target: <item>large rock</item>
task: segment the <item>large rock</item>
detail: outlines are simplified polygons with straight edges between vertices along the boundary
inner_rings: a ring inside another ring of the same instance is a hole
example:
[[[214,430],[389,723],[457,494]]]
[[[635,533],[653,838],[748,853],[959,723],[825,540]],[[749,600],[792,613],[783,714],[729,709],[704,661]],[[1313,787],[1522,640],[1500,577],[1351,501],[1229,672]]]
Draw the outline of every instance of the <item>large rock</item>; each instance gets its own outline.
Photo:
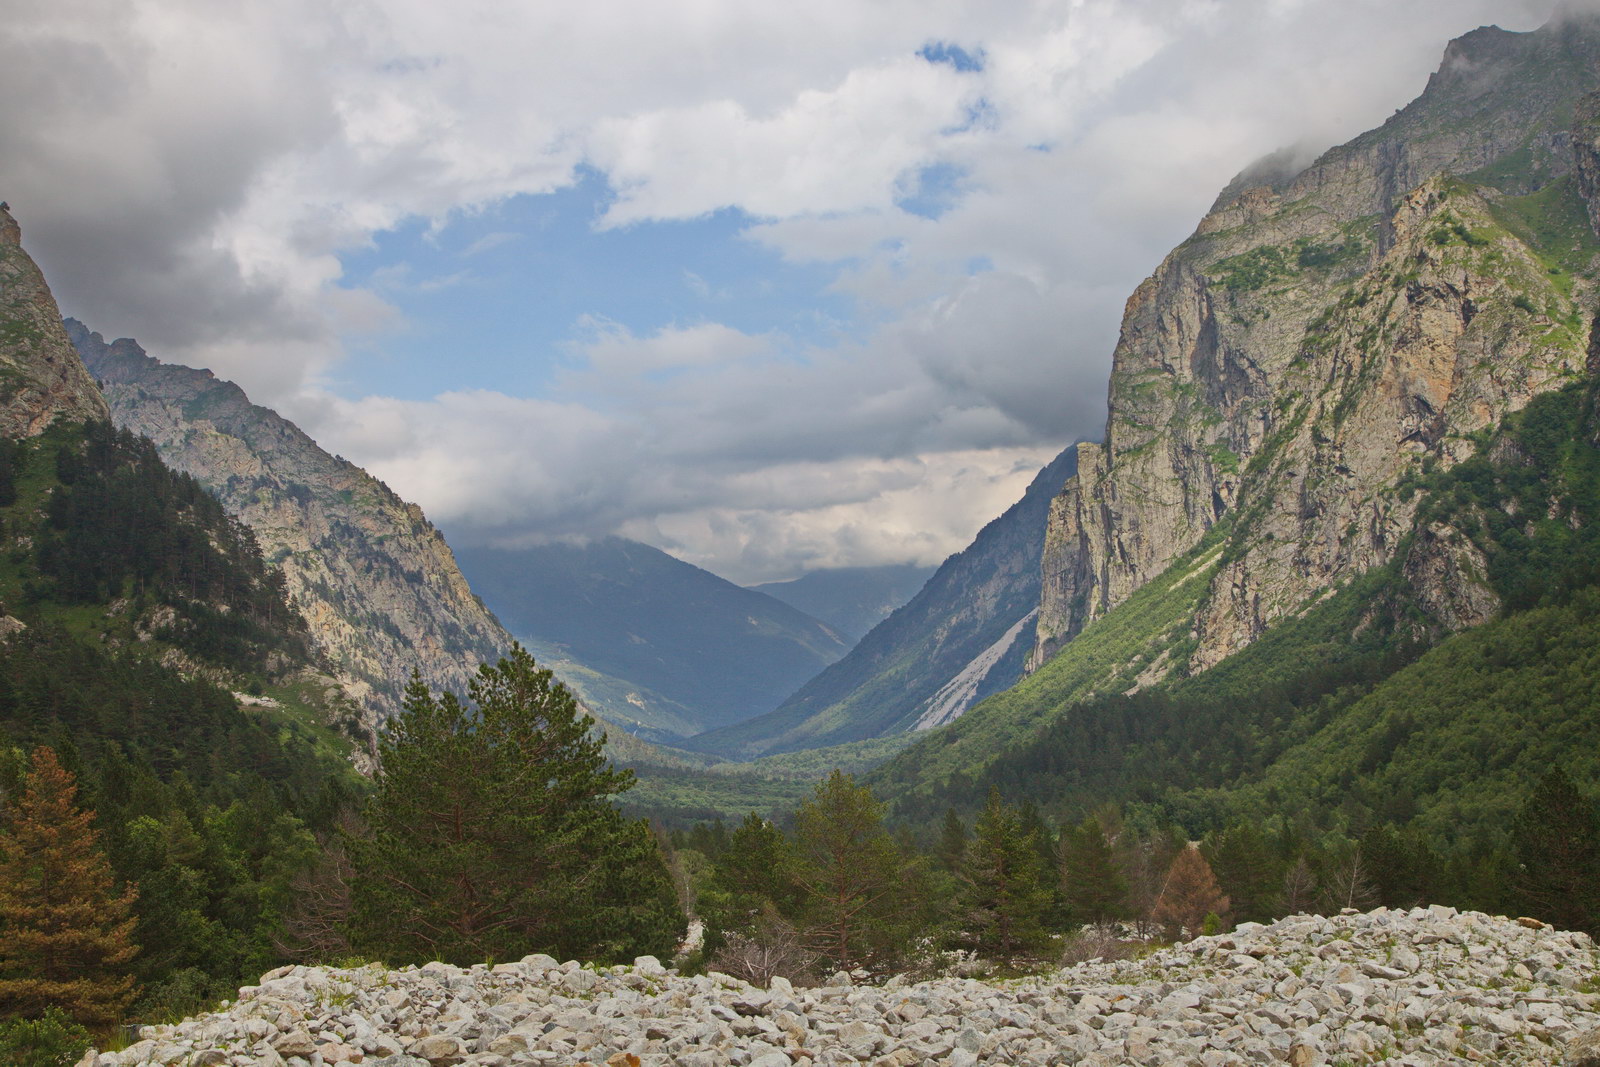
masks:
[[[1600,1067],[1600,1029],[1590,1029],[1576,1036],[1567,1044],[1561,1061],[1562,1067]]]

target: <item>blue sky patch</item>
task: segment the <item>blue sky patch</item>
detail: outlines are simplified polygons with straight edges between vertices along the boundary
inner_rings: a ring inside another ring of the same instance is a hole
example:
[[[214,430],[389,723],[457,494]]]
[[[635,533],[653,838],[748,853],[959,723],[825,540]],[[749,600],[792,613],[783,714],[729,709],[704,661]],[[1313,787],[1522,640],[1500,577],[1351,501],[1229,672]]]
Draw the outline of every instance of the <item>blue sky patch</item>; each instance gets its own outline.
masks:
[[[961,183],[966,174],[965,169],[948,163],[938,163],[920,169],[906,192],[894,201],[903,211],[930,219],[937,219],[955,205],[963,191]]]
[[[831,289],[836,267],[785,262],[777,252],[743,235],[753,219],[731,208],[688,221],[650,221],[602,231],[594,225],[615,196],[601,175],[586,170],[575,185],[550,194],[515,196],[488,210],[455,218],[436,232],[421,218],[376,235],[373,246],[344,255],[344,285],[374,289],[406,316],[406,328],[359,343],[335,372],[334,391],[351,398],[372,394],[424,400],[449,389],[493,389],[516,395],[539,395],[558,369],[572,364],[571,346],[591,334],[593,319],[617,324],[644,338],[664,327],[714,321],[751,334],[775,332],[799,345],[836,343],[858,312],[849,296]],[[943,194],[930,188],[928,204]]]
[[[936,41],[925,45],[917,54],[929,62],[937,64],[942,63],[947,64],[962,72],[981,72],[984,68],[984,55],[982,51],[970,52],[955,43]]]

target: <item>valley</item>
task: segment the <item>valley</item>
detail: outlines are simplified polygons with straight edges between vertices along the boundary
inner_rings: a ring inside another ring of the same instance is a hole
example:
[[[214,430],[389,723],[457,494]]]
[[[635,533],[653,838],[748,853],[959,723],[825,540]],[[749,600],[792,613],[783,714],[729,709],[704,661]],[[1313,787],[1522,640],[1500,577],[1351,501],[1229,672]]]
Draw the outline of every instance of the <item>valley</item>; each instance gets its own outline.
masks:
[[[0,940],[0,1049],[89,1049],[79,1067],[188,1063],[503,1067],[534,1062],[747,1064],[1052,1062],[1062,1048],[1084,1063],[1547,1063],[1600,1018],[1592,936],[1600,930],[1600,17],[1572,9],[1525,33],[1487,25],[1452,40],[1422,93],[1373,129],[1306,159],[1277,154],[1244,169],[1127,299],[1107,374],[1104,433],[1028,465],[1025,489],[943,562],[846,565],[804,543],[817,565],[785,580],[736,583],[623,533],[511,536],[468,512],[443,523],[230,382],[64,318],[8,207],[0,208]],[[66,964],[51,940],[66,927],[90,948]],[[829,484],[829,507],[854,506],[855,484]],[[124,1049],[109,1044],[125,1020],[146,1024]],[[773,567],[777,542],[739,556]]]

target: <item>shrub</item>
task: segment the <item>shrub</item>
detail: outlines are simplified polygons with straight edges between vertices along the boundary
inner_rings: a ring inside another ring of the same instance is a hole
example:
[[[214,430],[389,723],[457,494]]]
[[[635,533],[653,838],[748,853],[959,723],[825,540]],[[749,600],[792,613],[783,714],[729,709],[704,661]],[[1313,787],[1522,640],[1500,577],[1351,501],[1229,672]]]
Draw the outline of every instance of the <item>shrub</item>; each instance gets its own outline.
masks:
[[[16,1019],[0,1023],[0,1062],[10,1067],[71,1067],[81,1058],[91,1042],[89,1033],[57,1007],[51,1006],[37,1019]]]

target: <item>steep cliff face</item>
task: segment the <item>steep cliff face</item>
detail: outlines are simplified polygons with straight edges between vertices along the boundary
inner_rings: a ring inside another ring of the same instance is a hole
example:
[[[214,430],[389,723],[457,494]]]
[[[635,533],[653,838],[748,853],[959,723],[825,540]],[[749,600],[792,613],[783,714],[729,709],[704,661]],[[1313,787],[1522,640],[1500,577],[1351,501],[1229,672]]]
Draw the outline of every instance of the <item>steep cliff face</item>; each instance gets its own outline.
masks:
[[[446,542],[420,511],[357,466],[325,452],[294,425],[268,409],[253,405],[238,387],[203,370],[159,363],[128,338],[110,344],[71,319],[67,331],[103,390],[116,423],[153,440],[167,464],[196,478],[253,530],[267,560],[279,567],[317,645],[374,724],[398,710],[401,691],[413,668],[430,687],[463,693],[478,664],[507,652],[511,638],[469,589]]]
[[[1351,576],[1389,559],[1413,524],[1407,476],[1466,457],[1474,434],[1583,369],[1593,296],[1594,231],[1585,224],[1595,183],[1593,123],[1579,97],[1600,84],[1600,22],[1577,17],[1523,35],[1485,27],[1453,42],[1423,95],[1380,128],[1328,153],[1299,174],[1259,183],[1259,168],[1232,184],[1198,228],[1129,299],[1114,360],[1105,444],[1079,446],[1079,475],[1053,503],[1045,546],[1034,668],[1189,551],[1218,523],[1229,523],[1226,548],[1199,580],[1208,581],[1189,640],[1175,645],[1142,681],[1215,664]],[[1418,603],[1431,613],[1424,628],[1455,629],[1481,621],[1496,608],[1492,596],[1472,587],[1473,558],[1444,530],[1410,543]]]
[[[0,206],[0,353],[0,436],[11,438],[32,437],[44,431],[58,416],[70,421],[108,418],[107,405],[74,350],[63,328],[59,312],[41,271],[22,247],[20,227],[4,206]]]

